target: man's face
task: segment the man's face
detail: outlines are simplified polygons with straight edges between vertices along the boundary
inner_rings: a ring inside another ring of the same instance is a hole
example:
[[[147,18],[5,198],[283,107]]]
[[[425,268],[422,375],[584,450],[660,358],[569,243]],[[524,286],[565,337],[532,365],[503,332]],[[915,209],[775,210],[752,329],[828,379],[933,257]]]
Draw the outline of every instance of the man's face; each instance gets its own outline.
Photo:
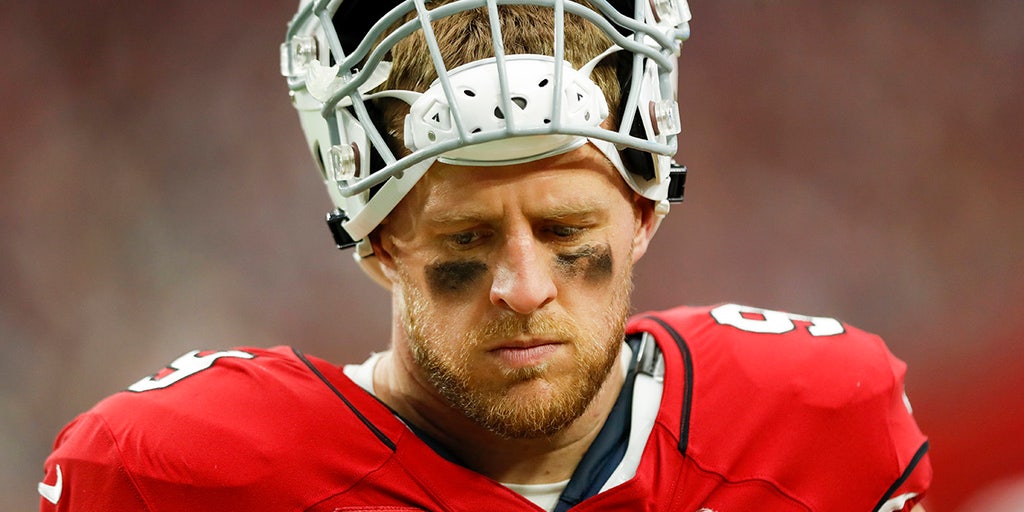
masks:
[[[629,306],[632,265],[643,254],[651,232],[650,217],[606,159],[588,144],[571,153],[531,163],[497,167],[470,167],[436,164],[383,223],[376,248],[393,289],[398,320],[394,349],[419,382],[426,383],[457,409],[486,429],[507,438],[530,438],[558,433],[584,412],[617,361]]]

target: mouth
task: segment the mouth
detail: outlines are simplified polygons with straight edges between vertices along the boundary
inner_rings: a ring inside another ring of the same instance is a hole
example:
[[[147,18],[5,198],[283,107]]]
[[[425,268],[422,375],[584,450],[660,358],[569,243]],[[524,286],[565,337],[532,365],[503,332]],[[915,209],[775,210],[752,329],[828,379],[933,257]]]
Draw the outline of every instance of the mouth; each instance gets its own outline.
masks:
[[[536,366],[543,363],[557,352],[563,343],[558,341],[530,339],[506,342],[492,349],[487,352],[495,357],[505,366],[511,368],[520,368]]]

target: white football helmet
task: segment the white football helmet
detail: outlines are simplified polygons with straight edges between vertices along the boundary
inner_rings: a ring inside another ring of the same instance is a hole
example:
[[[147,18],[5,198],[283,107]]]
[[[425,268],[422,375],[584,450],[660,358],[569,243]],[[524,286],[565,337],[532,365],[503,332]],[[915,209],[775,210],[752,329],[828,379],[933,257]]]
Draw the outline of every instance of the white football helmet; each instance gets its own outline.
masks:
[[[304,132],[336,210],[327,217],[339,248],[356,246],[355,257],[370,275],[386,286],[367,238],[435,161],[481,166],[521,163],[567,152],[589,142],[606,155],[632,189],[655,202],[659,217],[668,212],[668,203],[681,200],[686,169],[672,164],[680,128],[676,91],[676,63],[681,43],[688,38],[690,14],[686,0],[589,0],[589,7],[571,0],[456,0],[438,5],[426,0],[301,0],[281,48],[281,66]],[[480,7],[490,13],[494,57],[447,69],[432,29],[433,20]],[[554,56],[529,54],[505,55],[497,15],[498,5],[527,4],[551,7],[555,26]],[[391,69],[387,53],[398,41],[421,29],[438,78],[425,92],[380,90]],[[603,92],[590,78],[590,73],[602,58],[616,52],[628,52],[632,66],[623,94],[619,127],[613,130],[600,126],[609,113]],[[564,59],[564,13],[571,13],[588,20],[615,43],[578,70]],[[368,112],[367,103],[383,96],[410,104],[403,131],[408,154],[394,155],[385,140],[386,129]],[[403,24],[395,24],[414,11],[417,15]]]

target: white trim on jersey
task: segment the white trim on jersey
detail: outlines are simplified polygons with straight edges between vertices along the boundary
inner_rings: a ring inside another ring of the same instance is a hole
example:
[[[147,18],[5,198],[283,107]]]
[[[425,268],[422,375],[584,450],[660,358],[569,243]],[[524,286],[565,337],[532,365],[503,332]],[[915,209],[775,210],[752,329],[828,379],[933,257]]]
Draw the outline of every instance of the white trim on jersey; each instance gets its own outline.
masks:
[[[544,510],[549,512],[553,512],[557,506],[559,498],[571,480],[567,479],[559,482],[540,484],[518,484],[502,483],[502,485],[517,493]]]
[[[383,352],[374,352],[362,364],[350,364],[344,366],[343,371],[346,376],[362,388],[373,396],[377,396],[375,390],[373,382],[373,372],[376,365],[383,355]]]
[[[912,492],[897,496],[887,501],[879,508],[879,512],[897,512],[903,510],[906,504],[906,502],[918,495],[918,493]]]

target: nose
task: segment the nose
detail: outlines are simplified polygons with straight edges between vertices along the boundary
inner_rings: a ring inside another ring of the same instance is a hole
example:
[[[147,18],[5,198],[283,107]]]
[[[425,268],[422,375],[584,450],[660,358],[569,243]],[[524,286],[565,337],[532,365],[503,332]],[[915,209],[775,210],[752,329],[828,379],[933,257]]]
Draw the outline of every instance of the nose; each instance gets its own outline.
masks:
[[[535,240],[531,233],[508,238],[499,256],[500,261],[496,264],[490,291],[490,299],[493,304],[521,314],[527,314],[539,309],[554,299],[557,293],[557,288],[553,280],[551,264],[544,254],[544,247]]]

